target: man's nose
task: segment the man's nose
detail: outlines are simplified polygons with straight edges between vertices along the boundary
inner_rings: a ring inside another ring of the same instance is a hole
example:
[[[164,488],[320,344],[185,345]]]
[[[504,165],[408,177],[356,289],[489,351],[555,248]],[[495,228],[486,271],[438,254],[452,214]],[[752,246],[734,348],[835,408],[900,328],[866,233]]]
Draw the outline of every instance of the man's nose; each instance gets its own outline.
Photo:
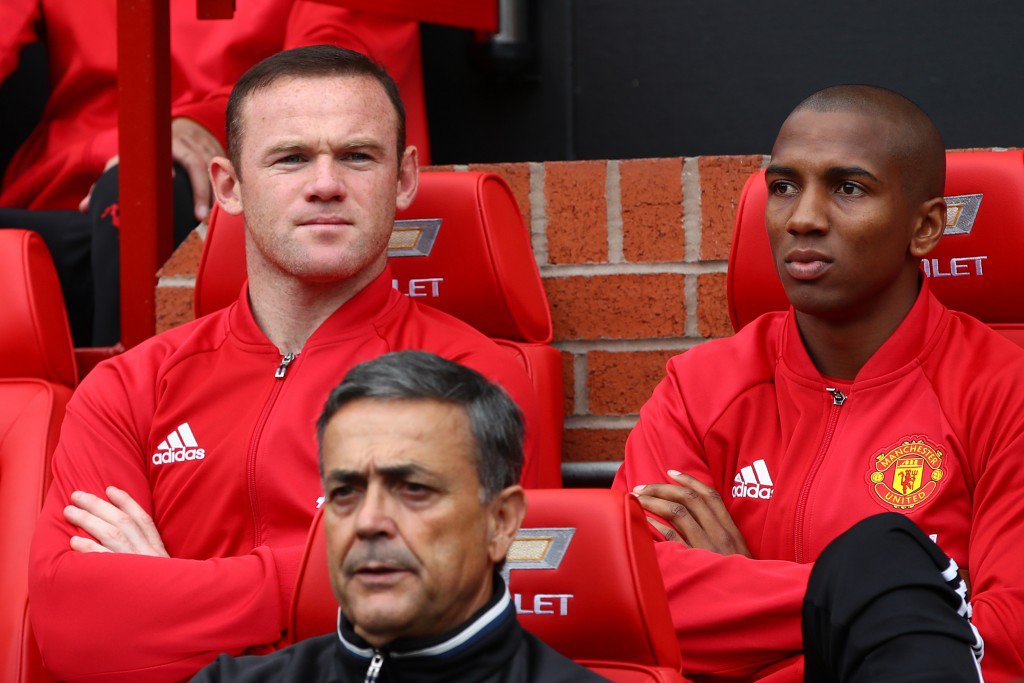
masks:
[[[829,220],[827,208],[827,198],[823,196],[823,191],[816,189],[808,188],[798,196],[794,203],[793,210],[789,217],[786,227],[788,232],[795,235],[814,233],[826,233],[829,228]]]
[[[322,201],[341,200],[345,198],[345,190],[343,170],[340,164],[331,155],[321,154],[316,157],[311,165],[312,176],[309,180],[307,192],[307,199],[311,201],[318,200]]]
[[[356,514],[356,533],[360,538],[387,537],[393,537],[397,531],[393,514],[393,502],[385,487],[371,485],[367,490],[360,504]]]

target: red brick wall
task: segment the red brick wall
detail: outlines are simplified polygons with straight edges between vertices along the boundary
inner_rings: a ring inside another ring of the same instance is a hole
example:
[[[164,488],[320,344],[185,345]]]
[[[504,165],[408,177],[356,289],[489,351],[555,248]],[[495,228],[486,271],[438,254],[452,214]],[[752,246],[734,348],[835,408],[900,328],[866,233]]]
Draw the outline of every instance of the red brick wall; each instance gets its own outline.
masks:
[[[503,175],[511,186],[531,232],[534,250],[551,305],[556,346],[562,351],[566,409],[564,460],[621,460],[625,440],[639,409],[663,375],[666,359],[708,339],[732,333],[725,302],[725,273],[736,206],[745,179],[764,164],[762,155],[687,158],[469,165],[454,169],[492,171]],[[191,297],[202,237],[197,230],[162,268],[156,294],[159,329],[163,330],[191,319]]]

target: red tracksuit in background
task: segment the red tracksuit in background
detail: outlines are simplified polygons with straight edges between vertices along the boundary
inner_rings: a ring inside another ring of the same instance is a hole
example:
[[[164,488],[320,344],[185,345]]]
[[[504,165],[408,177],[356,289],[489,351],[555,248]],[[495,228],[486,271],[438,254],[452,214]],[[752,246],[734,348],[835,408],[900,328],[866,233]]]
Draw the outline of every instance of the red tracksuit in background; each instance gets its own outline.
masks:
[[[76,209],[103,171],[104,163],[117,153],[117,125],[116,0],[3,0],[0,4],[0,83],[15,69],[21,47],[42,37],[47,45],[51,93],[39,124],[11,161],[3,178],[0,206],[33,209]],[[247,0],[238,3],[232,20],[197,20],[195,0],[170,0],[172,116],[186,116],[202,124],[224,144],[225,112],[228,95],[237,78],[258,61],[284,49],[327,42],[368,54],[385,66],[398,85],[407,111],[408,142],[419,146],[421,164],[429,163],[418,25],[307,0]]]

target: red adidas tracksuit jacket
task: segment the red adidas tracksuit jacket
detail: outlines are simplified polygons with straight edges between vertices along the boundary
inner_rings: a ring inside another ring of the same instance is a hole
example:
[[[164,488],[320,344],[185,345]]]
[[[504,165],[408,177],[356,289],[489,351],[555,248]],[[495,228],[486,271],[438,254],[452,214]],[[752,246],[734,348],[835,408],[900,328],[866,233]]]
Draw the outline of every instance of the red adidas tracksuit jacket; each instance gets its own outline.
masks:
[[[39,124],[11,161],[3,178],[0,206],[34,209],[75,209],[101,173],[105,162],[117,152],[117,125],[116,0],[3,0],[0,4],[0,83],[15,69],[21,47],[42,37],[47,44],[51,93]],[[429,164],[418,24],[357,12],[309,0],[247,0],[238,3],[233,20],[197,20],[195,0],[170,0],[172,116],[185,116],[199,122],[224,143],[225,111],[228,95],[237,78],[256,62],[283,49],[327,42],[369,54],[385,66],[398,85],[406,107],[408,140],[419,147],[421,163]]]
[[[266,651],[282,634],[307,533],[321,495],[314,427],[327,395],[354,364],[400,349],[423,349],[468,365],[503,385],[524,410],[528,432],[538,422],[533,391],[524,370],[505,351],[459,320],[408,299],[391,288],[391,271],[387,270],[322,324],[288,366],[253,320],[246,294],[228,308],[157,336],[96,368],[86,377],[70,402],[53,462],[53,478],[30,552],[30,592],[33,626],[46,664],[59,678],[76,681],[166,681],[187,678],[221,652]],[[107,484],[126,490],[154,519],[171,559],[122,554],[81,554],[70,550],[69,539],[77,531],[62,518],[71,492],[79,489],[102,496]],[[529,486],[536,478],[536,456],[528,447],[522,482]]]
[[[981,669],[990,683],[1024,676],[1024,416],[1021,387],[1024,382],[1024,351],[967,315],[948,311],[924,288],[904,322],[849,383],[818,374],[803,345],[792,312],[763,315],[730,338],[709,342],[668,361],[667,375],[643,409],[627,444],[625,463],[614,483],[618,489],[668,481],[667,468],[689,473],[718,490],[755,558],[721,555],[668,542],[656,543],[687,675],[704,677],[801,681],[801,605],[812,563],[826,544],[862,518],[885,511],[902,512],[921,527],[969,574],[975,624],[987,643]]]

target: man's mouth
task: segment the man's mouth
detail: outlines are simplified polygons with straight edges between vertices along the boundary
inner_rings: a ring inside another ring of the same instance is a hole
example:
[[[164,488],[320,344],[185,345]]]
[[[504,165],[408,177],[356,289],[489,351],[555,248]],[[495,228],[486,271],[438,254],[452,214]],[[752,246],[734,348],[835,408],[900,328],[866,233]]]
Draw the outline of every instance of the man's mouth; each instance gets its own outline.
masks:
[[[358,567],[353,573],[353,577],[365,584],[382,586],[395,583],[411,573],[409,569],[399,566],[387,564],[369,563]]]
[[[823,276],[832,266],[833,261],[825,255],[815,251],[805,250],[797,250],[786,256],[784,263],[784,267],[788,275],[798,281],[813,281]]]
[[[303,227],[333,227],[351,225],[351,222],[341,217],[340,216],[316,216],[300,221],[299,225]]]

